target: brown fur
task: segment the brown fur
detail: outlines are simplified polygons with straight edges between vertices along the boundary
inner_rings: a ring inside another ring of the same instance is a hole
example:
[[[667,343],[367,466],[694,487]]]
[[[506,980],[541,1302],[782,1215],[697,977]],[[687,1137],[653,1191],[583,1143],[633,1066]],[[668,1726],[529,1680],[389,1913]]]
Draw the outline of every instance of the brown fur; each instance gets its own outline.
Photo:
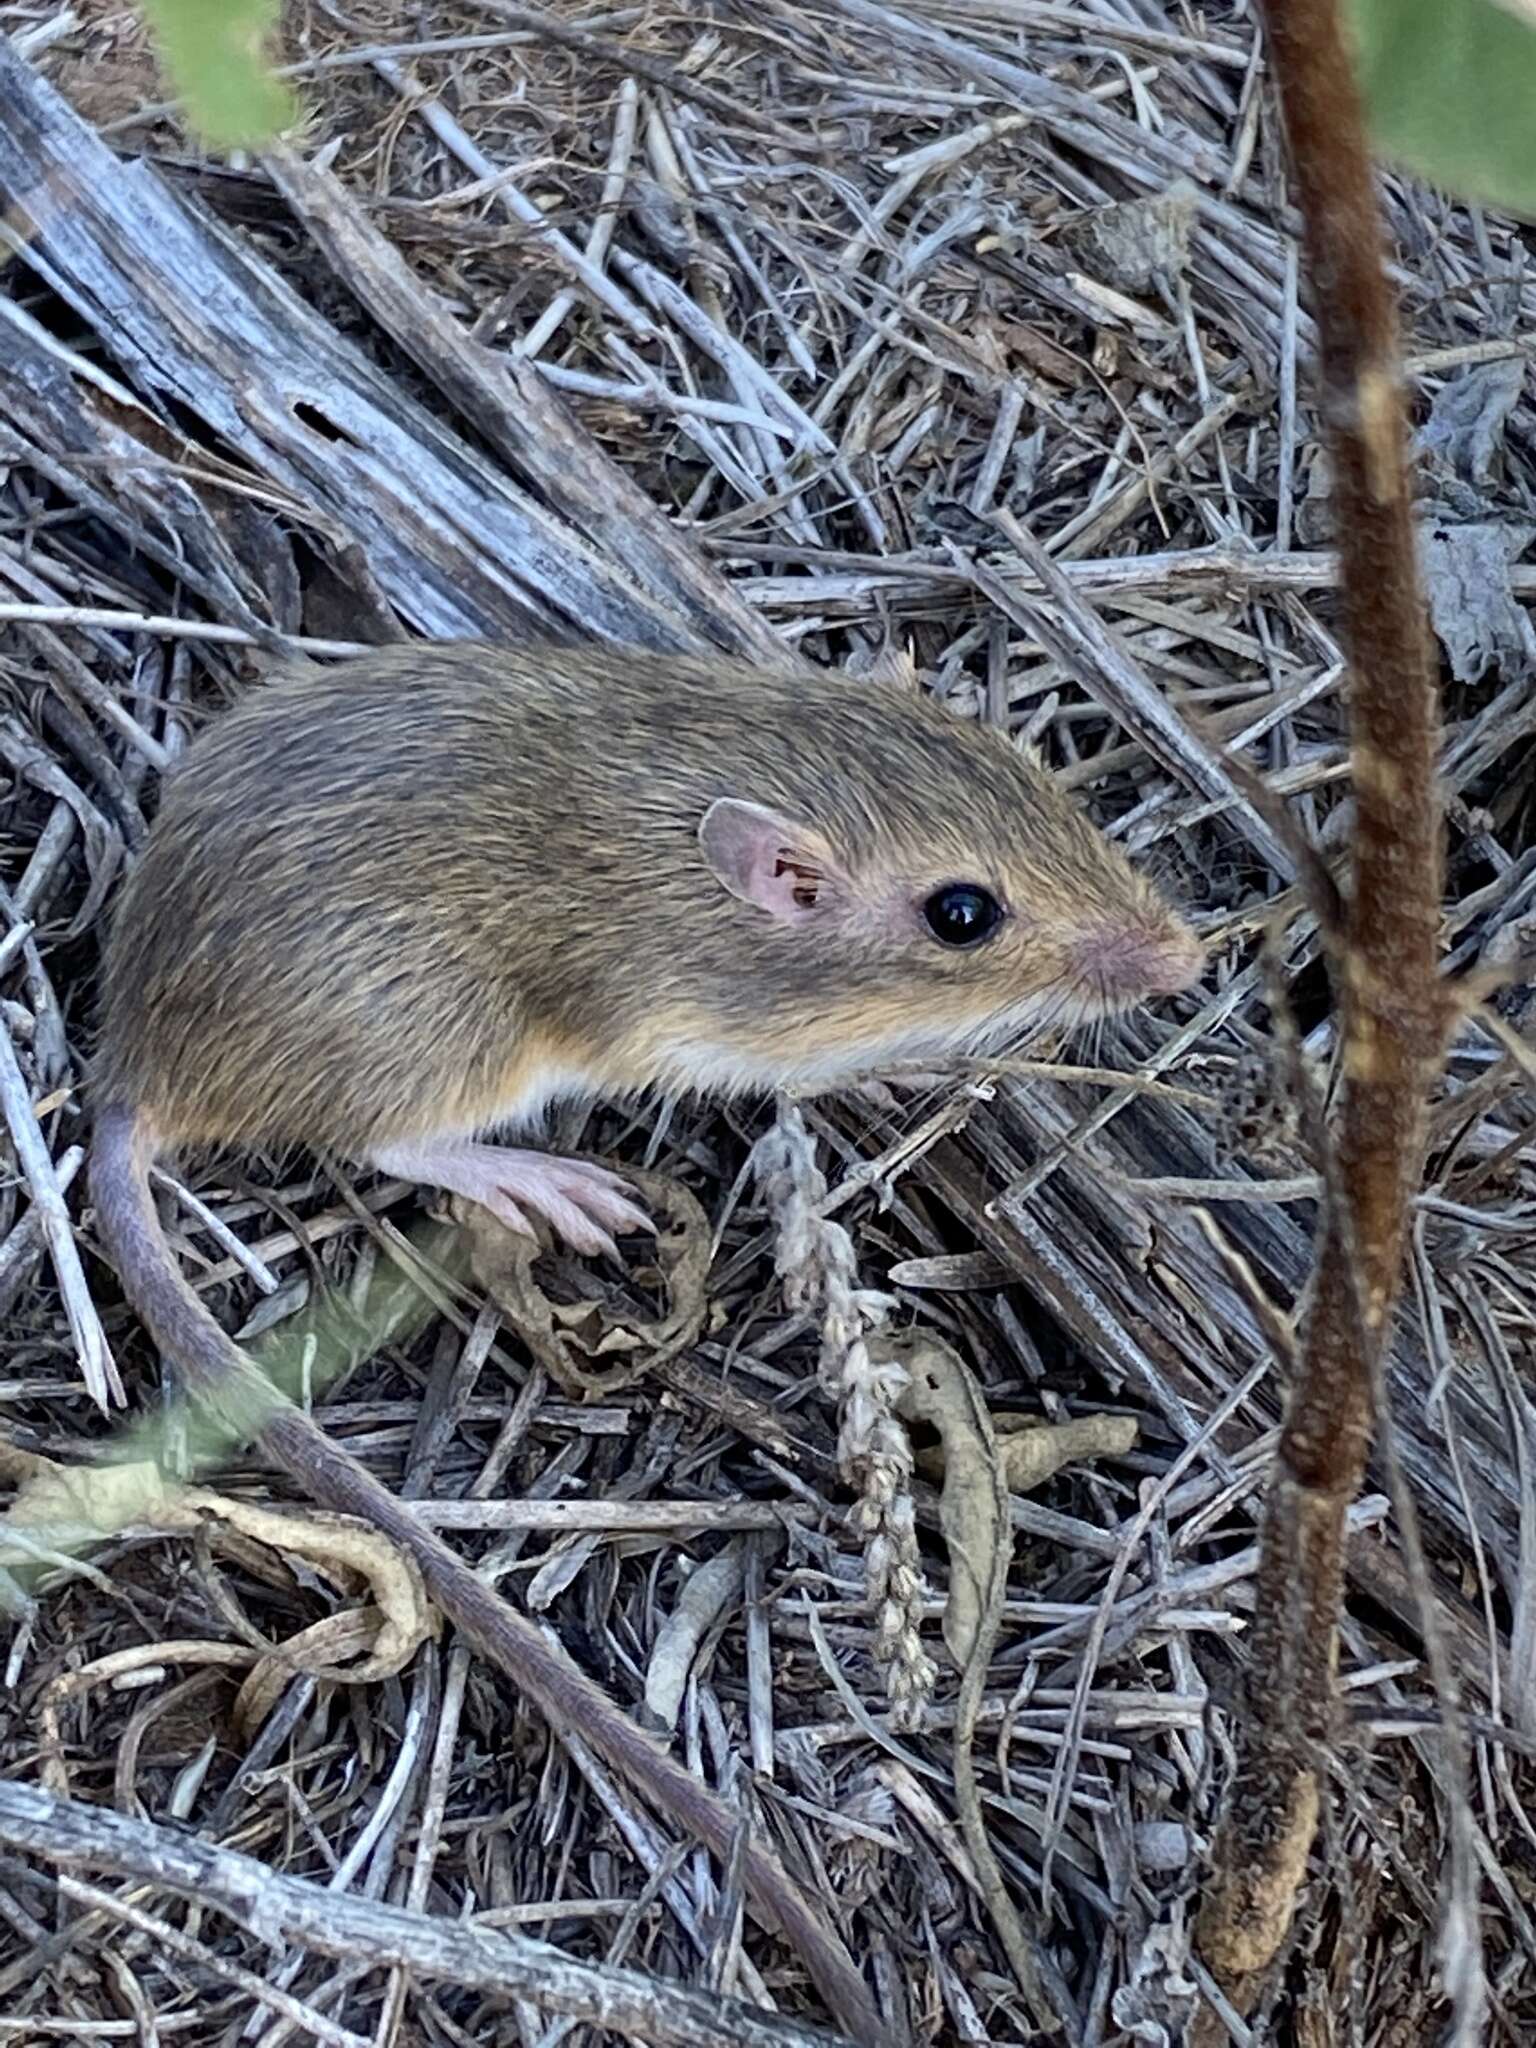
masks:
[[[169,780],[149,846],[124,892],[108,951],[97,1098],[137,1104],[164,1140],[307,1141],[355,1158],[399,1137],[482,1124],[509,1100],[511,1076],[545,1063],[581,1074],[600,1093],[696,1078],[695,1044],[729,1048],[746,1072],[781,1080],[857,1063],[909,1038],[929,1052],[971,1040],[1025,997],[1063,992],[1070,944],[1094,924],[1128,925],[1184,943],[1182,927],[1153,890],[1016,747],[892,685],[763,673],[728,663],[604,651],[397,647],[327,671],[305,670],[274,679],[215,724]],[[920,897],[948,879],[986,882],[1014,912],[997,939],[970,953],[945,950],[920,928],[788,927],[726,894],[706,867],[696,835],[704,810],[723,795],[781,810],[827,838],[864,898]]]
[[[148,847],[124,891],[108,950],[91,1177],[99,1231],[132,1300],[196,1398],[258,1440],[323,1506],[363,1516],[411,1553],[445,1613],[560,1726],[576,1727],[641,1793],[724,1856],[732,1853],[738,1817],[622,1713],[312,1419],[274,1394],[185,1283],[160,1232],[147,1173],[160,1149],[186,1140],[307,1142],[357,1158],[401,1140],[480,1125],[555,1082],[600,1092],[699,1082],[722,1087],[844,1072],[890,1051],[971,1043],[1036,999],[1107,1006],[1070,953],[1085,938],[1129,939],[1157,987],[1191,977],[1198,952],[1177,918],[1039,770],[997,735],[954,721],[906,689],[628,653],[435,646],[394,648],[337,669],[279,677],[221,719],[169,781]],[[707,806],[725,796],[765,806],[813,832],[838,873],[825,918],[784,924],[721,887],[697,836]],[[742,1871],[752,1911],[791,1938],[835,2016],[865,2048],[895,2041],[836,1933],[765,1848],[748,1845]],[[969,952],[946,952],[924,930],[916,908],[932,887],[957,879],[986,883],[1011,912],[993,939]]]

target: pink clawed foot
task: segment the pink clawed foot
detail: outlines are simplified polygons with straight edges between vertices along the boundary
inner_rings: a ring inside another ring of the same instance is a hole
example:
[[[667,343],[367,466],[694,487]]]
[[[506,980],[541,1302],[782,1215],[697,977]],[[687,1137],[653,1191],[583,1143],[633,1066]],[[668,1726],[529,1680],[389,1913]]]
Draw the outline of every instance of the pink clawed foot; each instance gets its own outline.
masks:
[[[467,1140],[445,1139],[395,1145],[375,1151],[370,1162],[382,1172],[434,1186],[481,1204],[514,1231],[531,1236],[530,1213],[542,1216],[556,1233],[580,1253],[616,1255],[613,1232],[654,1230],[651,1220],[632,1198],[628,1185],[620,1176],[588,1163],[530,1150],[499,1147]]]

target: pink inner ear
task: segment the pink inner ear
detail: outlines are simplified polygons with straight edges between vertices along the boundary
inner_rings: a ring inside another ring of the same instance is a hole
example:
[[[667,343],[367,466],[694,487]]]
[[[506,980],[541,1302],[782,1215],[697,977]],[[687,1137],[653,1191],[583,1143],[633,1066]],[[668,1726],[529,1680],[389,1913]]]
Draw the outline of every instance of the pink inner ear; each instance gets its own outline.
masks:
[[[824,849],[813,832],[766,808],[736,799],[719,799],[708,808],[699,828],[699,843],[712,872],[732,895],[787,923],[801,923],[813,916],[830,880]]]

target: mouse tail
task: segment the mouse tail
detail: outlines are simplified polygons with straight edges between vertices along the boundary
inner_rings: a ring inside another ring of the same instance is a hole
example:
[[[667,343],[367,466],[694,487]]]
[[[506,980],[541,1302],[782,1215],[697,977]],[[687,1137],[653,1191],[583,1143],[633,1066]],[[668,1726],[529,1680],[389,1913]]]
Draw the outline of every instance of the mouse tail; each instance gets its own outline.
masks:
[[[89,1180],[99,1236],[131,1303],[192,1396],[227,1420],[242,1438],[258,1433],[282,1398],[213,1317],[179,1270],[162,1229],[149,1178],[160,1146],[148,1121],[127,1105],[113,1103],[98,1109],[94,1124]]]
[[[233,1438],[256,1441],[323,1507],[363,1518],[414,1559],[429,1592],[467,1638],[538,1703],[554,1730],[571,1730],[588,1740],[635,1787],[728,1861],[738,1852],[739,1815],[620,1710],[607,1695],[404,1504],[275,1387],[215,1320],[181,1273],[160,1225],[149,1177],[159,1147],[151,1123],[126,1105],[111,1103],[97,1110],[89,1178],[99,1234],[129,1299],[194,1400]],[[906,2033],[886,2023],[833,1926],[765,1847],[750,1841],[743,1855],[745,1886],[757,1917],[790,1939],[841,2025],[864,2048],[892,2048]]]

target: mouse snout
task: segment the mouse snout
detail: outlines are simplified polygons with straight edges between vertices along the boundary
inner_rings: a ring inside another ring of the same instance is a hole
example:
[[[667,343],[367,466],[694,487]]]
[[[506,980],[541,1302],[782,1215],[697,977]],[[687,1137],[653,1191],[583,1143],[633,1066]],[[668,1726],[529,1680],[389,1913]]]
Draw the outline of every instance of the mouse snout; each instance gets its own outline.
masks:
[[[1073,968],[1082,981],[1113,1003],[1133,1003],[1147,997],[1180,993],[1198,982],[1204,967],[1204,952],[1194,934],[1172,918],[1113,922],[1094,927],[1077,940],[1071,951]]]

